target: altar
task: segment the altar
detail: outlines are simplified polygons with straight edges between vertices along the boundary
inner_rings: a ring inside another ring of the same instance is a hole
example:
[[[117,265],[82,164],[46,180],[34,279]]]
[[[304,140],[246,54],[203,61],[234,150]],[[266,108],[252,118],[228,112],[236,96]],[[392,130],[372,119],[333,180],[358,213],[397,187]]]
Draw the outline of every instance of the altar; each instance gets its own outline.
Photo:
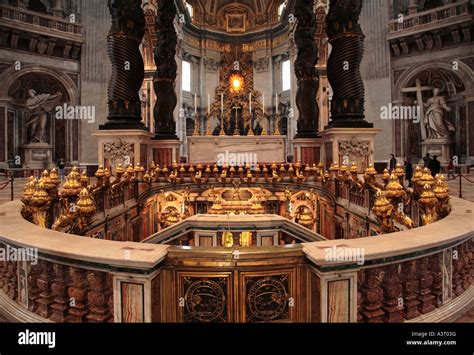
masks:
[[[269,163],[274,161],[278,163],[285,162],[286,150],[286,136],[280,135],[276,136],[271,135],[267,136],[196,136],[188,137],[189,157],[189,163],[194,164],[200,163],[224,165],[223,164],[238,166],[248,163],[252,165],[258,163],[268,162]]]

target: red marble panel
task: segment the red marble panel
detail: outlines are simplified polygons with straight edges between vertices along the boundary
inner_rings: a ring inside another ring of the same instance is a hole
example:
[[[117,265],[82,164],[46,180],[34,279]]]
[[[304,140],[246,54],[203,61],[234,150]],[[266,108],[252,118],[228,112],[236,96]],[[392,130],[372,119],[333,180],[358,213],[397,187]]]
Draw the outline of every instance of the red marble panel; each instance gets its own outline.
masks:
[[[156,164],[161,166],[162,167],[166,165],[167,166],[171,165],[173,163],[172,158],[172,148],[156,148],[154,149],[153,150],[153,159],[155,163]]]
[[[319,163],[320,159],[320,149],[317,147],[302,147],[301,150],[301,163],[304,164],[315,164]]]

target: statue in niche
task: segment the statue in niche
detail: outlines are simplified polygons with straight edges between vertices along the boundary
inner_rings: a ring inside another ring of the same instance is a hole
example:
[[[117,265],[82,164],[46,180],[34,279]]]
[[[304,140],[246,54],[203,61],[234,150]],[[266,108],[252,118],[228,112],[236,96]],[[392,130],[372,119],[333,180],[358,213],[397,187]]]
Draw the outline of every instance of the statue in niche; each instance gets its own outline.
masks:
[[[433,139],[448,138],[451,132],[455,130],[454,126],[446,118],[446,112],[452,111],[447,105],[446,101],[444,97],[439,95],[440,91],[437,87],[433,91],[433,97],[428,100],[423,106],[428,110],[425,112],[424,123],[426,127],[427,135],[427,139]]]
[[[44,142],[45,130],[47,119],[47,113],[51,111],[59,104],[62,94],[59,92],[55,94],[37,94],[33,88],[27,91],[29,96],[26,102],[26,107],[30,114],[29,118],[26,123],[28,143],[40,143]]]

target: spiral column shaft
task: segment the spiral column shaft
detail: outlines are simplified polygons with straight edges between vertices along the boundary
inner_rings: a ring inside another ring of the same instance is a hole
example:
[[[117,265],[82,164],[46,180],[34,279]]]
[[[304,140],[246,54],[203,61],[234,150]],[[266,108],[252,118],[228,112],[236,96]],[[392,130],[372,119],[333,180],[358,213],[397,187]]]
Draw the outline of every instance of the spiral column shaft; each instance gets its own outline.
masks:
[[[144,35],[145,27],[145,19],[140,0],[109,0],[108,5],[112,18],[112,25],[107,38],[108,52],[112,65],[112,73],[108,87],[108,122],[99,128],[103,129],[145,129],[142,120],[139,93],[144,77],[144,63],[139,48]]]
[[[362,0],[333,0],[330,5],[330,9],[327,18],[327,32],[332,49],[327,66],[328,79],[333,90],[333,96],[331,104],[331,117],[330,128],[369,128],[373,126],[365,120],[365,90],[360,71],[360,65],[362,60],[364,48],[363,42],[365,38],[358,20],[362,9]]]

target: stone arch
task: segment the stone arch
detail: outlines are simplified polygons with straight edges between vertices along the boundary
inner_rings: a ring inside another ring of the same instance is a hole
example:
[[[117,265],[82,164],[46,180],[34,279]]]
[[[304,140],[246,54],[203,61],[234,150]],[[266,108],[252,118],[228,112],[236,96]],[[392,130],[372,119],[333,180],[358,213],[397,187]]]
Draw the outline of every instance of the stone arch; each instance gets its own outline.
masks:
[[[458,77],[463,83],[467,92],[474,92],[474,82],[471,80],[463,80],[463,78],[473,78],[474,73],[466,64],[459,60],[458,62],[459,68],[457,72],[453,70],[453,63],[446,61],[440,61],[432,62],[428,63],[408,69],[401,75],[395,84],[395,87],[393,100],[396,102],[400,102],[403,100],[403,96],[402,89],[408,86],[413,79],[418,75],[426,70],[433,69],[442,69],[450,72]]]
[[[21,70],[15,70],[14,66],[12,66],[0,75],[0,81],[2,84],[0,87],[0,98],[7,98],[10,88],[14,83],[16,81],[25,75],[32,74],[43,74],[50,75],[61,83],[66,90],[69,98],[71,100],[70,105],[78,105],[78,89],[76,85],[72,79],[66,74],[58,72],[52,69],[43,67],[36,65],[24,65]]]
[[[13,65],[0,75],[0,81],[3,85],[0,86],[0,98],[5,99],[11,117],[8,126],[8,133],[5,137],[9,146],[6,158],[11,160],[13,156],[22,155],[23,150],[22,146],[27,142],[27,133],[23,124],[27,114],[23,105],[26,98],[26,90],[30,87],[25,87],[25,83],[29,85],[32,76],[36,76],[36,81],[30,85],[38,91],[38,87],[44,86],[39,93],[55,93],[48,90],[51,82],[51,90],[55,91],[59,91],[63,93],[63,102],[71,106],[75,106],[79,104],[79,96],[78,89],[72,78],[66,74],[58,72],[52,69],[39,66],[40,65],[25,65],[18,71]],[[53,160],[64,158],[69,161],[78,161],[79,149],[78,142],[74,141],[78,137],[79,127],[81,123],[77,120],[55,120],[50,122],[47,126],[47,131],[46,136],[47,140],[53,147]]]
[[[468,148],[466,144],[467,138],[469,134],[467,130],[467,121],[468,119],[467,108],[462,102],[474,92],[473,71],[464,63],[460,60],[457,60],[458,70],[453,70],[453,61],[447,60],[436,61],[412,67],[404,71],[394,84],[393,96],[392,99],[395,104],[408,105],[412,105],[415,93],[409,93],[402,92],[402,88],[415,87],[415,79],[420,78],[423,85],[428,85],[440,88],[438,79],[428,83],[426,79],[428,75],[433,75],[429,71],[437,72],[434,76],[445,84],[444,89],[441,93],[441,95],[451,99],[447,102],[451,109],[448,120],[457,128],[451,136],[452,142],[449,153],[463,157],[467,155]],[[413,158],[415,157],[419,158],[424,154],[422,150],[423,132],[419,125],[404,121],[400,131],[402,155]]]

